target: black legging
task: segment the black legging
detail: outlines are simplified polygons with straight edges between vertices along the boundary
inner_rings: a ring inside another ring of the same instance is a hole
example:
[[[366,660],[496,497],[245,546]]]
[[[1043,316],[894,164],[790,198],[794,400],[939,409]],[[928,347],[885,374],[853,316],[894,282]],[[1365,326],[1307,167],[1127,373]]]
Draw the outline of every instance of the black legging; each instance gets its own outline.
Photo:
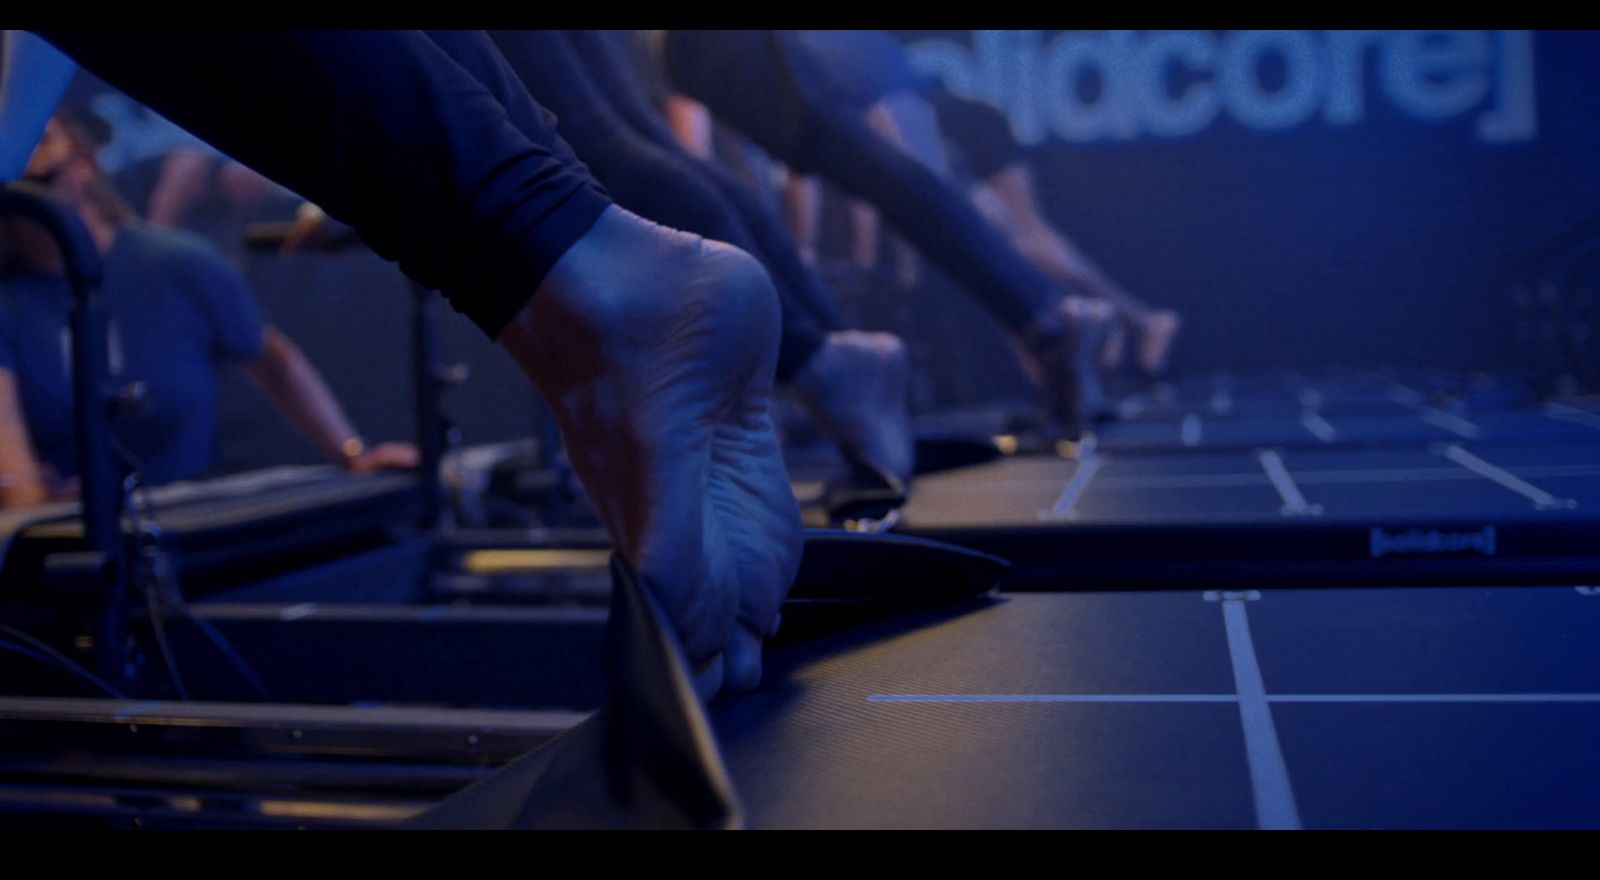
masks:
[[[791,290],[798,306],[804,308],[818,323],[831,329],[842,329],[846,323],[836,301],[816,273],[806,265],[784,220],[746,183],[718,163],[691,154],[676,137],[659,106],[654,101],[637,53],[628,51],[626,31],[575,30],[566,32],[595,84],[599,87],[612,109],[639,135],[672,154],[715,185],[753,237],[762,257]]]
[[[420,31],[295,31],[287,30],[149,31],[132,41],[122,32],[52,29],[40,34],[100,77],[237,159],[323,207],[330,215],[356,228],[375,252],[398,263],[408,276],[443,293],[493,338],[525,304],[556,261],[592,226],[611,201],[557,135],[551,117],[528,96],[480,32],[443,32],[432,38]]]
[[[529,91],[558,116],[561,134],[573,145],[613,197],[624,207],[650,220],[734,245],[761,259],[776,283],[783,316],[777,374],[778,381],[788,384],[824,342],[827,331],[842,327],[835,316],[806,304],[819,296],[810,288],[815,282],[796,254],[792,263],[784,258],[781,247],[749,230],[739,209],[693,158],[674,144],[665,147],[627,122],[609,95],[592,79],[582,55],[565,32],[549,30],[494,31],[489,34]]]
[[[873,205],[925,258],[947,271],[1015,331],[1026,333],[1065,295],[1050,279],[1031,265],[967,200],[918,162],[875,134],[866,124],[858,108],[834,98],[828,80],[794,35],[778,31],[716,31],[671,31],[665,36],[665,63],[674,86],[696,100],[799,173],[818,174],[846,192]]]
[[[975,180],[985,181],[1009,167],[1026,164],[1029,158],[1029,150],[1014,138],[1008,119],[1001,111],[988,104],[959,97],[939,83],[925,95],[935,113],[940,135],[954,147],[963,171]]]

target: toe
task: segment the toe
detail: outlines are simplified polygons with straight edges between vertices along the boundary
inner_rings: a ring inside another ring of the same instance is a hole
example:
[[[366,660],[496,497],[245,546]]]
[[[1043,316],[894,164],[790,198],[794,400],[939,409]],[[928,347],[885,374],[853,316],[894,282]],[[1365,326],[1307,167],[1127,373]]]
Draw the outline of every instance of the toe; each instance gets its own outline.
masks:
[[[754,690],[759,685],[762,674],[761,643],[745,626],[739,626],[736,630],[725,654],[724,677],[723,685],[725,690],[736,693]]]
[[[726,665],[724,656],[719,654],[697,667],[693,677],[693,684],[695,692],[703,703],[708,702],[722,689],[725,681],[725,673]]]

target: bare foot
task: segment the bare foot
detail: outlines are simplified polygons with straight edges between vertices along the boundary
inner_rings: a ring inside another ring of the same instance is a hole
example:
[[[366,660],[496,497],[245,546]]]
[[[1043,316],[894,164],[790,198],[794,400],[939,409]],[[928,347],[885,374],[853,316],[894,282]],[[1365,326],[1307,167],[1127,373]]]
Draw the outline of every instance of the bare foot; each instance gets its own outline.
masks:
[[[1103,301],[1068,295],[1055,307],[1040,317],[1022,342],[1027,355],[1023,361],[1030,375],[1047,394],[1056,430],[1062,440],[1076,441],[1082,439],[1084,430],[1107,408],[1100,378],[1099,361],[1105,335],[1113,319],[1113,309]]]
[[[1104,346],[1102,350],[1101,367],[1106,373],[1115,372],[1122,369],[1126,355],[1128,331],[1128,324],[1124,318],[1113,321],[1107,332]]]
[[[770,413],[780,311],[771,283],[755,259],[734,248],[652,224],[613,206],[558,262],[529,302],[499,338],[549,401],[575,470],[624,558],[652,591],[676,628],[705,699],[721,689],[748,690],[760,681],[760,643],[772,632],[780,605],[798,568],[802,527]]]
[[[1141,334],[1137,349],[1137,356],[1140,369],[1149,377],[1156,378],[1164,372],[1172,344],[1181,326],[1181,320],[1176,312],[1170,310],[1154,311],[1141,323]]]
[[[865,461],[905,482],[909,480],[915,465],[908,404],[909,390],[909,358],[903,342],[893,334],[856,331],[829,332],[826,341],[791,384],[802,403],[848,458]]]

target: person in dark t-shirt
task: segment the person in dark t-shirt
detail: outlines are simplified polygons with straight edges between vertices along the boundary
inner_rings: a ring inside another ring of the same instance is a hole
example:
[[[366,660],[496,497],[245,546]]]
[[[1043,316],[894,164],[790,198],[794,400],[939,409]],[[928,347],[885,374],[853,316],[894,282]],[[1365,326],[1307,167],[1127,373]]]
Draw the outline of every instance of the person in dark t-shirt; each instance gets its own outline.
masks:
[[[798,569],[804,532],[772,419],[771,400],[780,316],[775,292],[760,262],[731,246],[653,224],[616,205],[557,133],[553,116],[530,96],[482,31],[282,29],[151,30],[131,41],[123,31],[52,27],[38,36],[125,93],[348,224],[377,255],[396,263],[409,278],[440,293],[511,356],[548,402],[579,476],[621,558],[660,603],[680,639],[700,697],[755,687],[760,679],[760,647],[775,629],[779,606]],[[37,137],[44,123],[36,101],[0,105],[0,124]],[[36,83],[43,65],[23,65]]]
[[[286,417],[333,460],[354,471],[415,466],[418,454],[409,444],[385,444],[368,450],[315,370],[286,336],[264,322],[244,278],[206,243],[188,234],[160,229],[136,221],[105,180],[94,159],[94,144],[103,138],[91,115],[64,109],[53,118],[28,167],[27,177],[45,184],[76,207],[103,256],[102,294],[109,321],[109,365],[116,386],[143,383],[146,396],[140,412],[119,416],[115,435],[151,485],[205,476],[214,446],[218,373],[228,363],[240,363]],[[76,460],[68,321],[72,298],[54,249],[34,227],[9,225],[6,270],[0,278],[0,478],[0,503],[15,506],[73,494]]]

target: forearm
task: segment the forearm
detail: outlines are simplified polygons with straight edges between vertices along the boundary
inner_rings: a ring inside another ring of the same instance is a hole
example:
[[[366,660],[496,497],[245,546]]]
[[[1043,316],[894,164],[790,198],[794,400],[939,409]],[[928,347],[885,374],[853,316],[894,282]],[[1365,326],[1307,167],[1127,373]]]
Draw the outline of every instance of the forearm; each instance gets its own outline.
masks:
[[[350,442],[358,439],[358,435],[338,402],[320,375],[294,344],[274,328],[268,328],[264,353],[249,369],[251,376],[269,397],[279,413],[329,459],[346,465],[359,450]]]
[[[36,36],[22,31],[4,31],[4,69],[0,71],[0,181],[16,180],[21,176],[46,126],[70,83],[77,66],[70,59]]]

